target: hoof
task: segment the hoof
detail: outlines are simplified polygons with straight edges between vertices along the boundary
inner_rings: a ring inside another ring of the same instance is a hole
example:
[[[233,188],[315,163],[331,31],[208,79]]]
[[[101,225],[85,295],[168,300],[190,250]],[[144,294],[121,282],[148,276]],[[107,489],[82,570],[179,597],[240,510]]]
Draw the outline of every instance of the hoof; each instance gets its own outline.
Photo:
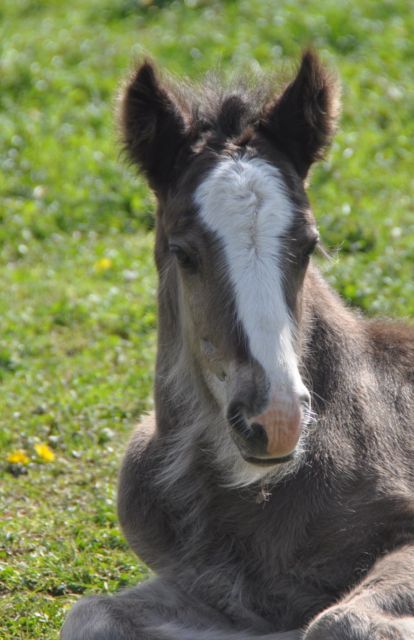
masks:
[[[304,636],[304,640],[414,640],[414,618],[387,618],[380,614],[338,607],[321,614],[313,623],[311,624]]]

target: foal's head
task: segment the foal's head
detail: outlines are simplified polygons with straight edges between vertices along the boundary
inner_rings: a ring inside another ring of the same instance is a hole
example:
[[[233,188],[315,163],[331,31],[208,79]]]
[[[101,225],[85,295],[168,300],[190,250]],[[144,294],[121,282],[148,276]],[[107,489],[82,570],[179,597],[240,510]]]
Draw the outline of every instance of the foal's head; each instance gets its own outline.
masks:
[[[197,95],[164,85],[150,63],[144,63],[130,81],[123,96],[121,119],[127,152],[145,174],[158,199],[156,261],[165,285],[173,292],[174,323],[181,328],[182,343],[199,375],[205,390],[227,420],[229,431],[242,457],[252,465],[261,465],[263,469],[292,459],[309,415],[310,395],[300,375],[300,351],[299,344],[302,288],[310,256],[318,241],[316,226],[305,192],[304,182],[311,164],[321,156],[333,133],[337,104],[335,85],[314,54],[304,53],[297,76],[280,95],[262,97],[243,91],[227,93],[208,90]]]

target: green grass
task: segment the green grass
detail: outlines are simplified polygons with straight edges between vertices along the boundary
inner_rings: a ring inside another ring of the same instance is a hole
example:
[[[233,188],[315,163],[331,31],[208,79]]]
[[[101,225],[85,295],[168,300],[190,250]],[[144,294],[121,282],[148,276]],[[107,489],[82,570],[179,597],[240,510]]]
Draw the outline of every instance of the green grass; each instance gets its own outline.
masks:
[[[310,193],[324,242],[335,258],[322,264],[327,277],[349,302],[370,314],[414,316],[414,156],[414,75],[414,14],[406,0],[381,1],[293,0],[190,1],[74,0],[69,5],[56,0],[5,0],[0,7],[0,68],[3,88],[0,94],[0,483],[0,637],[19,639],[55,639],[66,610],[81,594],[114,590],[142,579],[148,572],[129,551],[118,528],[115,512],[116,473],[131,426],[151,403],[155,335],[155,277],[152,261],[153,200],[142,180],[123,165],[117,145],[113,114],[117,87],[133,61],[145,50],[172,72],[197,78],[213,66],[224,70],[289,69],[304,46],[313,42],[326,62],[337,68],[342,78],[344,105],[341,129],[327,161],[315,169]],[[24,449],[31,459],[26,467],[10,469],[5,457],[15,449]],[[53,462],[41,462],[33,447],[39,442],[49,444],[57,456]]]

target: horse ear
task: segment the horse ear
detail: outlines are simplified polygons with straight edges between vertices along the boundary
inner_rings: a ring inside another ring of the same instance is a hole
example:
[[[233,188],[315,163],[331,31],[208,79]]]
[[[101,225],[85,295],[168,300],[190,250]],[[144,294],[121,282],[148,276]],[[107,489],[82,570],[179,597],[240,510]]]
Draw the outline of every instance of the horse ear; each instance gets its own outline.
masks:
[[[328,146],[334,133],[340,105],[340,93],[336,79],[323,67],[317,55],[309,50],[303,54],[300,67],[295,78],[280,96],[267,105],[261,120],[260,127],[263,133],[272,139],[275,145],[286,153],[292,161],[301,177],[305,178],[312,163],[323,157],[324,152]]]
[[[166,88],[161,83],[151,62],[145,61],[137,70],[127,84],[121,97],[120,114],[121,133],[126,150],[131,160],[136,163],[146,176],[151,187],[156,191],[162,191],[164,186],[171,184],[174,178],[174,168],[178,157],[188,145],[188,139],[183,111]]]

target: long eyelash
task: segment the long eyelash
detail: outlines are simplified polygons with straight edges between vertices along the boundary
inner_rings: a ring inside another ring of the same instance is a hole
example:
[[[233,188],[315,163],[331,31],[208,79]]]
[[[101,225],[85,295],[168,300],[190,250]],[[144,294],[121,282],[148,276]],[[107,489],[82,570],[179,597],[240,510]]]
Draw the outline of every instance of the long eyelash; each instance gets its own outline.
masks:
[[[328,251],[321,241],[318,241],[318,242],[315,248],[319,255],[328,260],[331,260],[332,258],[331,254]]]

